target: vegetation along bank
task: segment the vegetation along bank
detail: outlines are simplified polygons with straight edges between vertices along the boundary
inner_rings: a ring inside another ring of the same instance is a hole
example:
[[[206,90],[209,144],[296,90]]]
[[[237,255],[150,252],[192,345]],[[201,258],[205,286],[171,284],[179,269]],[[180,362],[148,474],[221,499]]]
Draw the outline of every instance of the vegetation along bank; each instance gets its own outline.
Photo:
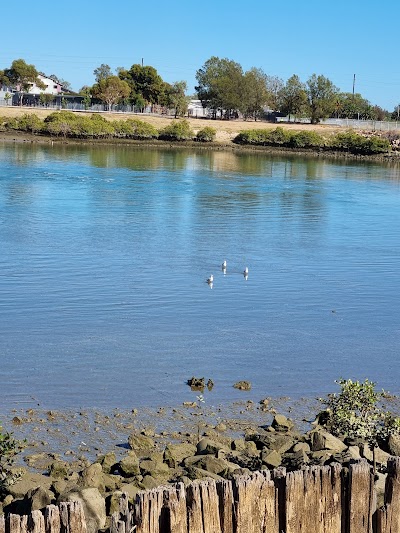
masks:
[[[175,143],[186,143],[195,142],[202,145],[221,142],[228,146],[281,148],[296,151],[302,150],[318,152],[350,154],[366,156],[383,155],[397,157],[400,153],[400,133],[392,132],[370,133],[372,132],[357,133],[351,130],[340,130],[336,132],[310,129],[297,129],[278,127],[253,128],[236,132],[232,131],[230,135],[221,138],[216,128],[202,124],[201,128],[195,128],[192,122],[185,119],[169,120],[165,126],[161,118],[159,126],[153,116],[152,122],[135,118],[111,119],[100,114],[85,114],[62,110],[50,113],[43,118],[34,113],[26,113],[0,117],[0,133],[11,133],[26,134],[63,140],[70,139],[91,141],[98,140],[131,140],[152,142],[157,141],[165,141]]]

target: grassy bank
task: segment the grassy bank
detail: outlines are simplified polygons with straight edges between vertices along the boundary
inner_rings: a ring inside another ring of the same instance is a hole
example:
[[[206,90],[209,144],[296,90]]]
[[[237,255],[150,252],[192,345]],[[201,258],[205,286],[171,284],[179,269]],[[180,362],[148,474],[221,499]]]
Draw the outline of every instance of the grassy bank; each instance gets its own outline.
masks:
[[[156,145],[168,142],[176,146],[208,146],[214,149],[240,147],[241,149],[284,150],[296,153],[330,154],[336,157],[346,155],[387,157],[398,159],[400,135],[392,131],[381,135],[365,132],[361,134],[350,130],[328,129],[321,126],[302,125],[302,129],[297,129],[300,125],[287,125],[276,127],[272,124],[260,123],[251,123],[251,128],[237,130],[244,122],[234,122],[188,119],[175,120],[165,117],[161,117],[129,115],[76,113],[68,111],[52,111],[39,110],[38,114],[25,112],[17,108],[6,109],[7,113],[0,117],[0,136],[7,140],[11,134],[20,139],[28,136],[27,140],[45,139],[67,141],[104,142],[137,142]],[[222,126],[231,128],[229,132],[222,130]]]

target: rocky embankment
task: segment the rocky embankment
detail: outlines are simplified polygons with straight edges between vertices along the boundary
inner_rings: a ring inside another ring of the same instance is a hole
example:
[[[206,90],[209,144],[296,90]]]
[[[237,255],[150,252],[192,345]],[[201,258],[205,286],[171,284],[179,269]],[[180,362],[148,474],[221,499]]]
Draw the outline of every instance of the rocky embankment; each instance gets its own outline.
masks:
[[[373,467],[374,459],[370,446],[362,440],[340,439],[331,434],[323,427],[314,422],[310,431],[298,432],[289,418],[283,415],[275,414],[270,424],[250,428],[238,437],[226,437],[226,427],[222,422],[211,431],[204,432],[200,439],[194,432],[176,434],[175,439],[161,445],[154,432],[144,430],[131,432],[126,446],[119,458],[114,451],[100,455],[93,462],[81,457],[69,462],[57,455],[44,452],[26,455],[24,459],[31,470],[25,469],[20,479],[10,487],[1,504],[2,511],[25,514],[55,502],[80,500],[84,503],[85,513],[92,532],[107,527],[107,518],[116,510],[120,496],[125,491],[133,501],[139,491],[155,488],[160,485],[179,481],[188,484],[197,479],[212,478],[218,480],[262,469],[272,469],[282,466],[289,470],[295,470],[314,465],[326,465],[336,461],[345,466],[363,456]],[[400,436],[392,435],[375,450],[376,478],[378,497],[383,494],[387,459],[391,455],[400,455]],[[33,472],[32,467],[40,472]]]

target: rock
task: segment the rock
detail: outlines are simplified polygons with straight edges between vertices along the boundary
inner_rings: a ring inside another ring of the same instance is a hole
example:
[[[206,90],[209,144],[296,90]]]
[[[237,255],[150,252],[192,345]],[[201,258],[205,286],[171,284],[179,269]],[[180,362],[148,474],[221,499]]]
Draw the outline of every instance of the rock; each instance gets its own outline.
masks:
[[[181,444],[168,444],[165,449],[163,458],[165,463],[171,468],[176,468],[186,457],[193,456],[196,452],[196,448],[194,445],[187,443],[183,443]]]
[[[64,492],[66,492],[68,483],[67,482],[67,481],[63,479],[58,479],[60,480],[57,480],[52,484],[51,489],[54,493],[57,496]]]
[[[168,476],[170,472],[168,465],[162,462],[149,459],[148,460],[144,460],[140,462],[140,471],[144,476],[149,475],[155,478],[160,477],[164,478]]]
[[[42,487],[37,487],[39,488],[29,490],[24,499],[25,501],[27,511],[26,514],[28,514],[35,510],[40,510],[49,505],[55,501],[55,497],[54,493],[49,490]]]
[[[111,516],[113,514],[117,512],[119,512],[119,505],[121,497],[123,493],[122,491],[118,490],[107,496],[105,499],[106,508],[106,512],[107,516]]]
[[[188,379],[187,383],[191,388],[191,390],[196,391],[203,391],[205,387],[205,377],[199,378],[193,376],[192,378]]]
[[[375,447],[375,460],[377,464],[382,464],[380,465],[386,464],[388,459],[390,456],[390,454],[382,450],[378,447]],[[364,443],[360,448],[361,456],[368,460],[371,464],[373,461],[373,453],[371,449],[367,443]]]
[[[304,449],[300,449],[291,454],[289,459],[291,470],[299,470],[303,468],[304,466],[309,464],[309,458],[305,450]]]
[[[290,431],[293,427],[294,425],[292,421],[285,416],[283,415],[276,414],[272,422],[271,427],[277,431],[281,432],[285,432]]]
[[[347,452],[349,455],[351,460],[357,460],[361,458],[359,446],[349,446]]]
[[[316,451],[311,453],[311,461],[313,464],[322,466],[328,463],[332,460],[332,453],[328,450],[319,450],[321,451]]]
[[[210,455],[200,456],[200,461],[196,464],[196,468],[199,468],[205,470],[210,473],[219,475],[225,477],[230,474],[237,470],[237,465],[228,461],[224,459],[214,457]]]
[[[106,523],[106,513],[105,500],[101,495],[97,488],[85,488],[80,490],[67,493],[60,496],[59,501],[80,501],[83,506],[87,527],[87,533],[97,533],[99,529],[104,528]]]
[[[137,493],[141,490],[136,484],[132,483],[126,484],[127,483],[123,484],[122,484],[119,490],[124,493],[128,493],[128,499],[133,503],[135,500]]]
[[[44,453],[32,454],[24,456],[24,461],[28,466],[43,470],[49,469],[50,465],[54,462],[54,455],[42,452]]]
[[[326,450],[330,450],[334,453],[340,453],[346,449],[347,447],[341,440],[323,429],[317,428],[311,432],[311,450],[314,451]]]
[[[109,474],[103,474],[103,479],[104,487],[106,492],[113,492],[120,488],[122,481],[123,478],[121,476]]]
[[[159,486],[160,484],[160,482],[156,480],[156,479],[149,475],[145,475],[143,479],[141,483],[140,482],[141,487],[145,490],[150,490]]]
[[[98,462],[101,464],[103,472],[106,474],[108,474],[112,473],[112,471],[116,463],[116,457],[115,453],[111,452],[110,452],[98,458]]]
[[[251,383],[248,381],[238,381],[232,386],[235,388],[241,390],[247,391],[251,390]]]
[[[68,476],[69,468],[69,464],[63,461],[55,461],[53,462],[52,462],[49,468],[49,475],[54,478],[64,478]]]
[[[388,447],[391,454],[391,455],[396,456],[400,456],[400,435],[391,434],[389,437],[388,442]]]
[[[38,488],[39,487],[50,490],[50,486],[53,484],[54,479],[50,477],[35,473],[28,473],[16,482],[7,488],[9,494],[10,494],[15,498],[22,498],[27,494],[29,490]]]
[[[154,440],[152,438],[142,434],[132,433],[128,438],[128,443],[131,449],[135,451],[139,451],[148,450],[154,448],[155,446]]]
[[[219,424],[215,426],[215,430],[219,432],[223,432],[227,431],[227,426],[223,423],[219,423]]]
[[[308,443],[303,442],[299,442],[295,444],[292,449],[293,452],[296,453],[300,451],[304,451],[306,453],[310,452],[310,447]]]
[[[126,456],[118,463],[118,469],[123,477],[132,477],[140,474],[139,459],[133,451]]]
[[[213,454],[218,455],[221,451],[225,453],[229,453],[229,449],[225,446],[219,442],[213,441],[207,438],[203,438],[197,443],[196,452],[197,455],[208,454]]]
[[[263,450],[261,454],[261,459],[263,463],[264,464],[270,467],[275,468],[281,465],[282,459],[281,455],[275,450],[269,451],[271,450]]]
[[[97,488],[100,492],[104,493],[105,489],[103,479],[103,475],[102,466],[98,463],[94,463],[88,467],[83,470],[81,474],[79,485],[85,488]]]
[[[222,477],[216,474],[207,471],[203,469],[199,468],[193,466],[193,467],[188,468],[187,473],[187,477],[192,480],[205,479],[209,478],[214,480],[219,481],[223,479]]]

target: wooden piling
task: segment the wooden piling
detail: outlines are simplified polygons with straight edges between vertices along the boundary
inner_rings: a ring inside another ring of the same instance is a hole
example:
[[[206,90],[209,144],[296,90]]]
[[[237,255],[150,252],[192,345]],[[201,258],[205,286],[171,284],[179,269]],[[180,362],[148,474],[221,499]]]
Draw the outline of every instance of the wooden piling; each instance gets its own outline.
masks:
[[[349,466],[348,506],[347,533],[372,533],[372,518],[376,505],[376,497],[374,487],[374,479],[369,465],[365,459]]]
[[[383,508],[377,510],[376,523],[376,533],[400,533],[400,457],[392,457],[388,459],[387,467],[388,473],[386,481],[385,492],[385,504]]]

